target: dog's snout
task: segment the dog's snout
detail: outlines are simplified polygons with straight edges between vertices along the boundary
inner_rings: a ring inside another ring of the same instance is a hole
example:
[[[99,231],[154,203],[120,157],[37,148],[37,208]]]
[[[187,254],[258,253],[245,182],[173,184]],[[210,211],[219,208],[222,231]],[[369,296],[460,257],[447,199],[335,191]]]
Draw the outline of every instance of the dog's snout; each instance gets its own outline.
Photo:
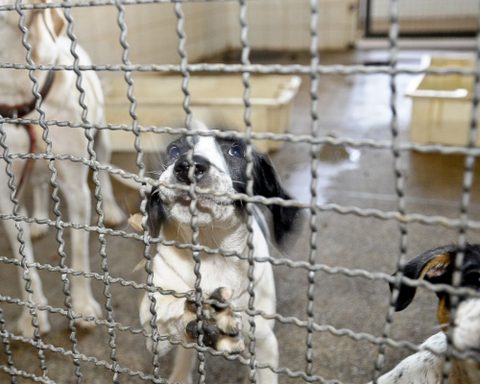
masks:
[[[193,156],[192,161],[193,162],[189,162],[186,156],[181,156],[176,162],[174,166],[174,174],[178,181],[188,184],[190,184],[190,180],[188,175],[191,163],[194,167],[194,173],[195,181],[198,182],[207,174],[210,167],[210,162],[206,158],[199,156]]]

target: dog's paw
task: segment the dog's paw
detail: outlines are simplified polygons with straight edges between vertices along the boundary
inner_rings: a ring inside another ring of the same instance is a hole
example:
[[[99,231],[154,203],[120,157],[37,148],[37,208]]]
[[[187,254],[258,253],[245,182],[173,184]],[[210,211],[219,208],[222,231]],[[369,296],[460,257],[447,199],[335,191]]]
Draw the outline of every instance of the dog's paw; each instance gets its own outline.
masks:
[[[38,239],[44,236],[48,233],[49,227],[46,225],[42,225],[35,222],[30,224],[30,230],[31,238],[34,239]]]
[[[92,321],[88,321],[82,318],[90,317],[94,317],[97,319],[101,318],[102,314],[101,308],[98,302],[91,296],[86,296],[79,298],[75,299],[75,295],[72,295],[72,299],[73,309],[75,313],[83,317],[76,320],[76,324],[80,327],[85,328],[93,328],[96,324]]]
[[[33,325],[32,320],[33,320],[32,316],[28,310],[25,310],[17,321],[15,329],[18,333],[25,337],[31,338],[34,336],[35,328]],[[48,320],[48,315],[46,311],[41,311],[39,310],[35,313],[37,314],[38,330],[40,334],[45,334],[47,333],[52,329]]]
[[[113,227],[117,226],[121,224],[125,221],[126,217],[125,213],[122,210],[116,203],[115,201],[111,202],[104,200],[104,206],[105,224],[108,226]]]
[[[240,353],[245,349],[245,345],[241,331],[242,324],[239,316],[233,311],[233,307],[229,302],[232,296],[232,290],[225,287],[219,287],[212,293],[203,307],[202,329],[203,331],[203,344],[219,351],[230,353]],[[193,297],[186,300],[185,307],[184,323],[186,324],[186,330],[187,340],[191,342],[197,341],[199,334],[198,323],[196,315],[196,305]]]

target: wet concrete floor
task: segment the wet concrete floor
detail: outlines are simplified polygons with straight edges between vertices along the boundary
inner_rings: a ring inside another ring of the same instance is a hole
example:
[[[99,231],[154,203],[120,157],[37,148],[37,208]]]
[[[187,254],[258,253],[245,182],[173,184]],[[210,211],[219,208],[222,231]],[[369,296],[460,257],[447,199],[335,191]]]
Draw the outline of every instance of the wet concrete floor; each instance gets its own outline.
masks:
[[[387,211],[396,211],[398,202],[395,187],[392,151],[385,149],[361,148],[322,148],[320,152],[317,193],[319,202]],[[390,140],[389,78],[384,75],[326,75],[319,78],[319,134],[356,139]],[[399,253],[400,239],[398,222],[338,213],[328,209],[318,213],[316,223],[318,228],[316,262],[326,266],[389,273],[394,272]],[[383,333],[389,302],[389,290],[386,282],[361,276],[349,277],[342,273],[316,272],[315,276],[314,317],[316,323],[380,337]],[[406,212],[459,218],[464,159],[460,156],[401,152],[401,160],[405,178]],[[313,338],[313,374],[348,383],[362,383],[371,380],[379,347],[364,338],[358,341],[346,336],[336,336],[328,332],[315,332]],[[395,315],[390,335],[394,339],[419,343],[437,331],[435,317],[436,297],[421,289],[413,304],[405,311]],[[296,199],[310,202],[310,148],[308,144],[286,143],[272,158],[287,188]],[[274,266],[278,295],[277,313],[306,320],[308,278],[306,269],[283,266]],[[112,276],[142,282],[146,279],[142,272],[131,272],[142,257],[142,245],[139,241],[107,235],[107,253]],[[277,322],[276,331],[280,348],[280,366],[296,371],[305,371],[307,330],[294,325]],[[127,367],[135,371],[152,372],[152,357],[145,349],[143,336],[126,331],[117,331],[117,359],[121,367]],[[456,241],[457,231],[450,228],[413,223],[408,225],[407,255],[411,257],[429,248]],[[121,324],[139,328],[138,306],[142,291],[114,284],[112,288],[114,318]],[[78,332],[78,350],[85,355],[110,362],[107,328],[99,326],[92,330]],[[207,358],[207,383],[241,383],[244,371],[234,364],[220,358]],[[307,134],[310,129],[309,79],[304,76],[302,86],[295,103],[290,131],[295,134]],[[57,383],[75,383],[72,360],[61,353],[46,351],[48,376]],[[402,75],[397,77],[398,95],[397,104],[401,142],[408,140],[408,127],[411,103],[403,94],[412,77]],[[32,373],[41,374],[36,350],[22,342],[12,342],[13,357],[16,367]],[[53,314],[49,316],[54,329],[43,340],[66,350],[72,349],[64,316]],[[50,229],[48,236],[34,243],[37,260],[43,263],[58,264],[54,229]],[[60,275],[53,272],[40,272],[50,305],[64,307]],[[90,362],[80,362],[80,370],[87,384],[112,382],[112,372]],[[308,261],[310,234],[306,225],[296,244],[288,253],[277,252],[277,256],[295,261]],[[15,267],[3,265],[0,271],[0,294],[16,297],[20,294]],[[361,63],[373,53],[322,54],[323,63]],[[117,198],[128,213],[137,212],[138,197],[136,193],[115,184]],[[480,215],[478,175],[476,170],[469,216],[477,221]],[[94,233],[89,241],[93,270],[101,272],[98,237]],[[404,349],[394,349],[386,347],[385,370],[410,353]],[[14,320],[19,313],[18,305],[2,304],[7,330],[14,330]],[[112,162],[127,169],[134,170],[134,155],[116,153]],[[103,283],[93,281],[96,298],[104,304]],[[120,383],[142,383],[141,378],[120,373]],[[405,56],[412,65],[418,65],[421,52],[410,52]],[[161,360],[161,372],[167,376],[171,362],[171,355]],[[280,376],[280,383],[301,383],[302,379],[289,378],[284,374]],[[11,255],[8,245],[4,240],[0,245],[0,255]],[[471,231],[467,234],[471,242],[480,241],[480,233]],[[0,372],[0,383],[10,382],[10,376]],[[0,238],[5,239],[4,231],[0,228]],[[295,56],[297,61],[309,59]]]

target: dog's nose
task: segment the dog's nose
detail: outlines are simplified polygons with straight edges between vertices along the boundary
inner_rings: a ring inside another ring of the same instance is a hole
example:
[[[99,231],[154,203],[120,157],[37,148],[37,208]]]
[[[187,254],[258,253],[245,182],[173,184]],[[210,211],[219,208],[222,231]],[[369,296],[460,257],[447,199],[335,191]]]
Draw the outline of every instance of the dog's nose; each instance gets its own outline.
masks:
[[[186,184],[190,184],[190,180],[188,176],[189,169],[191,164],[188,160],[186,156],[181,156],[176,162],[173,169],[175,176],[177,180]],[[192,159],[192,162],[194,166],[194,176],[197,183],[207,174],[210,167],[210,162],[206,158],[199,156],[194,155]]]

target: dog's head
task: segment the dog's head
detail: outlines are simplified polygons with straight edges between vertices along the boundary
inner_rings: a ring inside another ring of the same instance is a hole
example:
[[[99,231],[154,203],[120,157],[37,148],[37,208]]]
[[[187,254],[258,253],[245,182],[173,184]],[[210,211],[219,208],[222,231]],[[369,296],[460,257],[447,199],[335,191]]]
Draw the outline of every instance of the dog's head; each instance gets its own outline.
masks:
[[[411,279],[424,279],[434,284],[452,284],[455,259],[459,250],[458,246],[450,245],[430,250],[416,257],[407,263],[404,270],[404,275]],[[461,297],[454,320],[453,343],[460,350],[473,349],[477,351],[480,347],[480,298]],[[480,245],[472,245],[468,244],[465,249],[463,263],[461,267],[461,286],[480,291]],[[440,290],[437,294],[439,301],[437,313],[439,324],[445,329],[450,320],[451,301],[448,293]],[[412,301],[417,289],[404,283],[401,285],[396,305],[396,310],[400,311],[406,308]]]
[[[52,65],[57,60],[58,54],[57,40],[64,33],[66,25],[62,9],[56,8],[49,8],[40,10],[23,10],[25,18],[24,22],[24,26],[28,28],[28,41],[32,48],[32,57],[35,64]],[[0,60],[3,62],[24,64],[27,51],[23,45],[22,40],[24,36],[19,26],[20,16],[14,9],[10,11],[0,11]],[[2,89],[6,87],[11,83],[10,88],[17,90],[23,87],[19,86],[19,80],[25,81],[26,89],[31,92],[31,83],[23,71],[0,71]],[[44,3],[49,2],[48,0],[35,0],[22,3]],[[0,1],[3,4],[16,4],[13,0]],[[3,93],[10,90],[1,89]],[[1,76],[3,72],[6,76]]]
[[[159,179],[163,183],[186,187],[191,184],[191,176],[195,178],[196,185],[200,188],[213,191],[216,195],[208,194],[197,194],[197,222],[199,226],[218,227],[225,226],[242,216],[244,205],[241,201],[232,199],[231,193],[246,193],[247,175],[246,145],[243,140],[217,138],[210,136],[196,136],[191,138],[193,143],[193,156],[190,162],[188,158],[189,147],[186,136],[174,141],[167,147],[167,160]],[[154,234],[158,233],[161,225],[167,218],[181,224],[189,225],[191,221],[191,216],[189,208],[191,202],[188,191],[175,188],[169,188],[161,185],[157,188],[153,189],[150,195],[148,204],[150,229]],[[277,197],[287,200],[291,199],[280,183],[276,171],[267,156],[253,151],[253,174],[253,194],[269,198]],[[291,230],[299,208],[274,205],[268,205],[273,217],[273,228],[276,241],[280,242],[286,233]]]

